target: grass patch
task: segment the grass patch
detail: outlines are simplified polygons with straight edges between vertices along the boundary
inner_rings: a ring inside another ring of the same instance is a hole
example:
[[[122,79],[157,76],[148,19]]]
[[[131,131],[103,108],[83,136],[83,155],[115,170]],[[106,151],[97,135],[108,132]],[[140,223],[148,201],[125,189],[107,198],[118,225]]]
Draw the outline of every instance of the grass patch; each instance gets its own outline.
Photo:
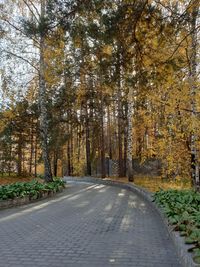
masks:
[[[154,200],[157,205],[162,208],[162,209],[168,218],[169,222],[174,228],[174,230],[179,231],[181,236],[185,236],[185,243],[193,245],[189,251],[194,253],[193,258],[196,263],[200,263],[200,193],[196,192],[192,190],[160,190],[154,194]]]
[[[161,189],[166,190],[173,189],[178,190],[191,189],[191,181],[187,179],[165,179],[161,177],[157,177],[139,176],[135,176],[134,182],[136,185],[144,187],[146,189],[151,192],[155,192]]]
[[[55,192],[59,191],[60,187],[64,187],[65,182],[59,179],[57,179],[50,183],[39,183],[38,181],[34,180],[30,182],[18,182],[11,184],[0,186],[0,200],[4,200],[13,199],[18,197],[22,197],[21,198],[26,196],[38,198],[45,192],[49,192],[53,191]]]

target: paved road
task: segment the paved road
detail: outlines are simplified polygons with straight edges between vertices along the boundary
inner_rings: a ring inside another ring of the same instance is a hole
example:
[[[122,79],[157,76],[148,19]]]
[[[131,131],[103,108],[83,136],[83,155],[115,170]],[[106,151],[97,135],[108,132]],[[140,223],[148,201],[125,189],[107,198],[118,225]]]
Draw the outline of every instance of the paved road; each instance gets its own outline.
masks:
[[[77,267],[81,266],[88,267],[126,266],[139,267],[180,267],[174,247],[159,217],[153,209],[145,202],[141,198],[129,191],[115,187],[95,184],[69,184],[68,188],[56,198],[45,200],[26,206],[0,211],[0,267]]]

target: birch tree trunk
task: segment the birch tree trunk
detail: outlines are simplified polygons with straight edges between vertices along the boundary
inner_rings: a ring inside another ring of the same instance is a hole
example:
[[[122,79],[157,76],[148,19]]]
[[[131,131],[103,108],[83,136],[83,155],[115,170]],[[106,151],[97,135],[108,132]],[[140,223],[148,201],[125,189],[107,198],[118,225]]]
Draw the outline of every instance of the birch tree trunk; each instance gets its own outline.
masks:
[[[103,112],[104,114],[103,99],[103,93],[101,90],[101,111],[100,115],[101,131],[101,138],[100,136],[101,144],[101,177],[104,178],[106,177],[105,162],[105,148],[104,131],[104,116]]]
[[[73,133],[73,128],[71,124],[70,130],[71,140],[70,145],[70,149],[71,163],[71,174],[73,177],[74,168],[73,164],[73,160],[74,154],[73,156],[74,147],[73,138],[74,134]]]
[[[33,143],[34,139],[33,141],[34,130],[33,119],[31,119],[31,123],[30,136],[30,153],[29,168],[29,175],[32,175],[32,171],[33,159],[33,153],[34,145]]]
[[[48,123],[47,119],[46,94],[45,73],[45,69],[46,69],[44,56],[45,46],[45,33],[41,31],[40,40],[40,55],[39,76],[39,95],[40,115],[40,129],[41,139],[42,153],[44,164],[44,178],[46,182],[50,182],[53,181],[52,175],[51,166],[49,158],[48,143]],[[45,8],[46,10],[45,4],[45,0],[41,0],[41,23],[44,23],[45,13]]]
[[[70,140],[68,136],[67,145],[67,176],[71,176],[71,162],[70,147]]]
[[[199,189],[200,185],[199,174],[199,163],[198,159],[197,138],[197,131],[195,123],[196,118],[197,104],[196,100],[197,90],[196,81],[197,83],[197,28],[196,30],[197,25],[197,21],[199,9],[199,5],[198,1],[194,0],[193,3],[193,7],[191,17],[191,42],[190,63],[190,69],[189,78],[191,97],[192,120],[192,124],[191,145],[191,168],[192,180],[193,184],[196,189]]]
[[[111,128],[111,119],[110,108],[108,105],[107,109],[108,119],[108,139],[109,145],[108,143],[109,151],[109,159],[112,159],[112,143]]]
[[[127,117],[128,113],[128,101],[126,100],[124,107],[125,105],[125,112],[124,110],[125,114],[124,125],[124,131],[123,129],[124,135],[124,152],[123,150],[124,156],[123,169],[124,175],[122,176],[126,176],[127,162],[127,139],[128,121]]]
[[[132,121],[133,113],[133,103],[132,92],[132,88],[129,88],[128,99],[128,106],[127,119],[128,123],[127,132],[127,163],[126,161],[127,167],[126,166],[127,172],[127,177],[130,182],[133,182],[134,180],[133,174],[132,159],[133,141],[133,135],[132,131],[133,125]]]
[[[91,152],[90,135],[90,127],[88,111],[88,106],[86,102],[85,114],[86,118],[85,117],[86,137],[86,159],[87,171],[86,175],[91,176],[92,172],[91,165]]]
[[[34,152],[34,176],[37,177],[37,144],[38,140],[37,142],[38,137],[37,139],[37,132],[35,137]]]
[[[122,77],[121,76],[121,55],[119,50],[117,57],[116,69],[117,81],[117,103],[118,121],[118,155],[119,167],[119,171],[118,175],[119,177],[123,177],[123,162],[122,151],[123,153],[122,146],[122,133],[123,123],[122,116],[123,118],[122,105],[122,98],[121,89],[122,91],[121,81]]]

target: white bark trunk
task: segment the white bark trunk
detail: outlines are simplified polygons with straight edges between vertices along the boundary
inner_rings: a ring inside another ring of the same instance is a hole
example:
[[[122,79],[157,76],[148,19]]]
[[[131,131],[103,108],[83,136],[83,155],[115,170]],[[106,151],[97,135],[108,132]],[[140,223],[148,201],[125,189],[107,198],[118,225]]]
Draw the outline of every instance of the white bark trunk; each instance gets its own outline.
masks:
[[[194,186],[198,189],[200,185],[199,176],[199,169],[198,154],[197,141],[196,143],[197,137],[197,133],[198,129],[196,129],[195,121],[196,117],[196,112],[197,110],[196,105],[197,85],[196,87],[197,77],[197,32],[196,27],[199,8],[199,6],[198,1],[194,0],[193,3],[193,8],[191,16],[191,42],[190,63],[190,68],[189,79],[191,95],[192,120],[193,124],[192,124],[191,145],[191,160],[192,164],[191,168],[192,172],[192,179]]]
[[[127,117],[128,121],[127,138],[127,172],[127,176],[129,181],[133,181],[134,177],[133,176],[132,157],[133,143],[133,132],[132,134],[133,124],[132,120],[133,118],[133,94],[132,92],[133,88],[129,88],[128,99],[128,113]]]

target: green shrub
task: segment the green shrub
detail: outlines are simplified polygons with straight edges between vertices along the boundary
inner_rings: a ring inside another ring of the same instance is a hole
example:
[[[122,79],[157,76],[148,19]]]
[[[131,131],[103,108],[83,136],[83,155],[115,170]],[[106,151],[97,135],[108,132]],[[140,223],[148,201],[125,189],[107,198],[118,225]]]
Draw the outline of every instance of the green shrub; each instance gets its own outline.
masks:
[[[61,186],[64,187],[64,181],[60,180],[61,179],[57,179],[50,183],[39,183],[38,181],[34,180],[30,182],[19,182],[8,185],[4,185],[0,187],[0,200],[15,199],[13,198],[19,197],[30,196],[30,198],[33,197],[39,197],[43,192],[58,191]]]
[[[180,235],[185,236],[185,242],[193,245],[189,251],[194,251],[194,258],[195,262],[200,263],[200,193],[196,192],[192,190],[180,190],[182,191],[174,190],[169,190],[165,191],[161,190],[154,194],[154,200],[157,205],[162,208],[162,209],[168,218],[169,222],[174,228],[174,230],[180,231]]]

